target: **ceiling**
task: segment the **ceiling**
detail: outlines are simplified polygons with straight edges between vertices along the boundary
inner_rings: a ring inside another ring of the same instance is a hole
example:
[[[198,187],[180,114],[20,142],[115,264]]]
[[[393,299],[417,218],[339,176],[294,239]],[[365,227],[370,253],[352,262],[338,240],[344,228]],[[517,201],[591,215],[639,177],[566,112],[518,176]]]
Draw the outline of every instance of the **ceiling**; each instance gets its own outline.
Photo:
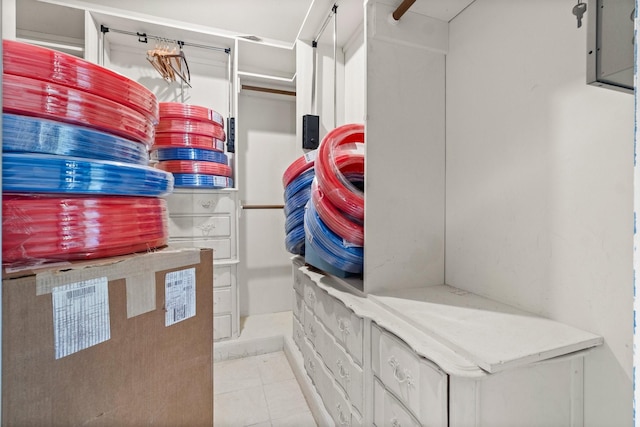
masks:
[[[48,18],[49,23],[58,21],[50,17],[55,11],[43,13],[44,2],[107,14],[126,11],[131,12],[126,16],[133,19],[148,20],[143,18],[156,17],[161,20],[174,22],[183,28],[206,29],[215,29],[220,35],[235,36],[254,36],[269,44],[285,47],[292,47],[298,37],[309,40],[314,39],[318,35],[323,23],[327,20],[333,5],[338,4],[338,44],[343,46],[361,24],[363,19],[363,0],[181,0],[17,0],[18,8],[28,8],[28,13]],[[434,17],[448,22],[474,0],[417,0],[409,11]],[[403,0],[377,0],[395,7]],[[332,37],[333,25],[331,20],[324,37]]]

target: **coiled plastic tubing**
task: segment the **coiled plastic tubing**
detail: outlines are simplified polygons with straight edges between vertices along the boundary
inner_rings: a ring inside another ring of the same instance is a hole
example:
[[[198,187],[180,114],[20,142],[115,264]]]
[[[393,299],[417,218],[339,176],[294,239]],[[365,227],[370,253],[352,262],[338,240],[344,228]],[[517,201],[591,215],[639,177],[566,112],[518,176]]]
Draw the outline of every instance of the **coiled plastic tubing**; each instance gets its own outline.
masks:
[[[338,156],[345,155],[345,151],[357,152],[357,144],[364,144],[364,126],[360,124],[347,124],[334,129],[325,136],[321,142],[315,164],[315,172],[320,189],[336,208],[348,215],[358,220],[364,220],[364,192],[351,183],[343,174],[337,161]],[[362,163],[362,173],[364,173],[364,163]]]

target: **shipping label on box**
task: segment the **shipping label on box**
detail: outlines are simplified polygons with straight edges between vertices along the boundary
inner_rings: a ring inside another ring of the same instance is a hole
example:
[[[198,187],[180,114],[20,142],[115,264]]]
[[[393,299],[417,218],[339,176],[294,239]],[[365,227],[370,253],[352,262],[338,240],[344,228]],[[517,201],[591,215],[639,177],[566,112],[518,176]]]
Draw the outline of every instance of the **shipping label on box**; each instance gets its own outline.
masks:
[[[106,276],[94,279],[55,287],[52,291],[53,317],[55,358],[59,359],[110,339],[110,322],[108,292],[108,280]]]
[[[196,281],[195,268],[188,268],[190,269],[181,270],[167,273],[165,279],[165,307],[166,311],[165,318],[165,325],[167,327],[196,315]]]

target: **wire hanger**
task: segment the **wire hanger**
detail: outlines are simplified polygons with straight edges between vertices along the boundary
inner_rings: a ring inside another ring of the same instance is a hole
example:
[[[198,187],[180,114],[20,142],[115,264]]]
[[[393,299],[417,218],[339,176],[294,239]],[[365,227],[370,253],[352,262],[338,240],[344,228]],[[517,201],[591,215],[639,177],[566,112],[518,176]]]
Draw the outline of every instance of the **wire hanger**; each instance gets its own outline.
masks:
[[[161,39],[157,41],[154,49],[148,50],[146,58],[158,72],[164,80],[170,83],[176,81],[176,76],[190,87],[192,87],[190,83],[190,73],[186,57],[182,49],[184,42],[165,39]]]

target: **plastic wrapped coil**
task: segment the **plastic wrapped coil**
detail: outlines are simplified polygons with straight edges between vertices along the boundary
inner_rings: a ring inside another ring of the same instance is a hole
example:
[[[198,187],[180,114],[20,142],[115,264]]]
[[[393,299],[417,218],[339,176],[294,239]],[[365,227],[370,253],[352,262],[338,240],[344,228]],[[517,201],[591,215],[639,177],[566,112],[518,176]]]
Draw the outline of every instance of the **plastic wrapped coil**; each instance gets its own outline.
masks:
[[[314,169],[309,169],[290,182],[290,184],[286,186],[284,193],[284,199],[286,200],[290,198],[294,195],[299,191],[306,187],[310,187],[315,175]]]
[[[301,174],[314,166],[315,161],[317,154],[317,150],[313,150],[305,154],[297,159],[289,165],[283,174],[282,181],[284,189],[289,185],[291,181],[298,177]]]
[[[3,264],[24,264],[28,265],[51,261],[87,259],[114,256],[149,250],[166,245],[168,240],[167,209],[165,200],[157,198],[119,197],[25,197],[4,194],[2,202],[3,231],[2,248]]]
[[[286,250],[290,253],[297,255],[304,255],[305,243],[305,231],[303,225],[295,228],[286,234],[285,239],[285,244]]]
[[[194,160],[199,161],[214,162],[226,165],[228,164],[228,157],[224,153],[211,150],[187,148],[163,148],[161,149],[153,150],[151,153],[151,158],[158,161],[179,160]]]
[[[353,246],[346,244],[342,238],[331,231],[322,221],[319,217],[311,201],[306,206],[304,222],[305,231],[308,243],[320,257],[329,264],[338,269],[346,272],[358,274],[362,273],[363,269],[363,248],[358,246]]]
[[[7,40],[3,40],[3,73],[35,79],[42,81],[54,83],[90,93],[128,107],[145,115],[153,124],[157,124],[159,109],[156,97],[153,93],[142,85],[128,78],[117,73],[79,58],[57,51],[25,43]]]
[[[103,131],[128,139],[141,142],[150,147],[153,141],[155,132],[155,125],[153,121],[144,115],[128,107],[90,93],[58,84],[15,75],[3,74],[3,112],[39,117],[84,126]]]
[[[203,161],[179,160],[160,161],[154,166],[159,169],[176,174],[192,174],[215,175],[230,177],[232,174],[231,168],[225,164]]]
[[[205,107],[175,102],[161,102],[159,105],[159,114],[160,120],[167,118],[182,118],[196,120],[216,122],[220,126],[224,127],[224,120],[221,114],[211,109]]]
[[[286,217],[292,212],[297,209],[305,206],[310,199],[311,194],[311,190],[310,186],[302,189],[295,194],[289,198],[285,200],[284,209],[284,213]]]
[[[304,206],[294,210],[288,215],[286,216],[285,223],[285,233],[289,233],[293,228],[303,225],[304,217]]]
[[[224,151],[224,142],[225,141],[208,136],[194,134],[180,133],[163,133],[156,133],[154,144],[152,149],[169,148],[188,148],[214,150],[222,152]]]
[[[173,118],[161,119],[156,130],[159,133],[183,133],[201,135],[214,138],[220,140],[225,141],[226,138],[224,130],[221,126],[212,122],[208,122],[188,119]]]
[[[173,174],[175,182],[175,187],[186,188],[207,188],[216,189],[229,188],[233,187],[233,180],[228,177],[211,175],[195,174]]]
[[[348,124],[337,128],[328,133],[323,139],[318,149],[318,156],[315,163],[315,169],[319,187],[337,209],[359,220],[364,220],[364,193],[346,179],[336,161],[338,157],[342,156],[358,143],[364,143],[364,126],[360,124]],[[361,171],[364,175],[364,162]]]
[[[344,240],[346,245],[360,246],[364,246],[364,230],[362,225],[350,219],[343,214],[327,199],[319,188],[315,179],[311,187],[311,199],[318,215],[324,224],[333,232]]]
[[[93,161],[81,158],[39,154],[26,154],[4,153],[2,160],[2,188],[4,193],[50,193],[73,194],[147,196],[162,196],[172,192],[174,180],[172,174],[152,167],[118,162],[104,161]]]
[[[9,114],[3,114],[2,135],[2,147],[4,152],[36,153],[116,161],[145,165],[149,163],[149,155],[145,146],[137,142],[125,139],[106,133],[75,125],[67,124],[50,120]]]

